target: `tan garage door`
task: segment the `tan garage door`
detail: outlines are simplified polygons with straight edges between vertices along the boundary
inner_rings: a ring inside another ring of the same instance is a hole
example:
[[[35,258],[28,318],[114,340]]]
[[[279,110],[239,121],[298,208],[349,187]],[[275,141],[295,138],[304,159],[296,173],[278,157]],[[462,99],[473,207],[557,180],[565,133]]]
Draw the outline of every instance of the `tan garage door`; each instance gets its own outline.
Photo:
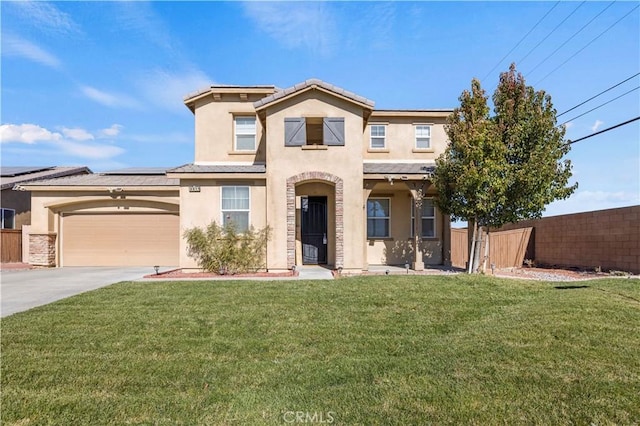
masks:
[[[179,262],[179,216],[175,214],[159,214],[110,213],[106,214],[71,214],[63,216],[62,237],[62,257],[61,261],[63,266],[177,266]]]

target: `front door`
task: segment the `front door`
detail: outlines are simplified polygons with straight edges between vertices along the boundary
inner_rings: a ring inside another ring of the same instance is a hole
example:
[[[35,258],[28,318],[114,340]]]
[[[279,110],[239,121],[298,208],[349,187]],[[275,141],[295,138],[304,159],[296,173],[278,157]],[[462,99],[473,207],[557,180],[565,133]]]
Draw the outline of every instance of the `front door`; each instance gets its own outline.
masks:
[[[302,220],[301,233],[303,256],[303,264],[327,264],[327,197],[302,197],[301,202]]]

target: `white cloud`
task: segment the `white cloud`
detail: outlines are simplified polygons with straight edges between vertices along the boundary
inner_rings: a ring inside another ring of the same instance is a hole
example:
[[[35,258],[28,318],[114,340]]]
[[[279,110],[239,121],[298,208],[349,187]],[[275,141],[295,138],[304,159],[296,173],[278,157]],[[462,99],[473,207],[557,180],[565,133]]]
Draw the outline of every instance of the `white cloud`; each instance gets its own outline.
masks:
[[[133,38],[144,38],[158,47],[168,52],[175,53],[180,52],[180,46],[171,38],[171,34],[168,27],[162,18],[154,9],[153,2],[135,1],[127,1],[123,2],[114,2],[113,5],[116,9],[114,16],[116,20],[118,31],[125,31],[130,33]]]
[[[118,136],[123,127],[123,126],[118,124],[114,124],[108,128],[102,129],[98,132],[98,137],[113,137]]]
[[[315,53],[327,55],[331,52],[333,41],[337,33],[334,17],[329,9],[330,5],[322,2],[244,2],[244,8],[246,13],[257,25],[259,29],[269,35],[287,48],[301,48],[310,49]]]
[[[152,105],[174,112],[186,112],[186,108],[182,101],[185,95],[213,83],[202,71],[195,69],[191,69],[175,72],[158,69],[150,71],[139,77],[138,82],[140,89],[145,97]]]
[[[56,132],[52,132],[35,124],[23,124],[19,125],[11,124],[5,124],[0,126],[0,141],[3,143],[16,142],[29,144],[33,144],[40,141],[57,141],[61,139],[62,135]]]
[[[68,138],[79,141],[92,140],[94,139],[94,136],[85,130],[80,128],[67,128],[63,127],[62,130],[63,135]]]
[[[59,69],[61,66],[61,62],[57,57],[38,46],[17,36],[11,35],[3,35],[2,40],[2,54],[9,56],[18,56],[55,69]]]
[[[45,128],[35,124],[23,124],[19,125],[11,124],[5,124],[0,127],[0,141],[3,143],[21,143],[33,146],[44,144],[53,148],[57,152],[85,159],[109,159],[125,152],[123,148],[109,144],[102,144],[91,142],[86,142],[95,139],[95,135],[85,129],[79,128],[72,128],[62,127],[61,132],[53,132]],[[113,129],[119,125],[114,125],[109,129]],[[36,150],[41,150],[40,146]],[[96,133],[100,134],[101,130]]]
[[[124,153],[125,150],[117,146],[109,145],[87,144],[74,142],[63,140],[58,143],[61,148],[66,152],[71,155],[78,157],[90,159],[108,159]]]
[[[574,123],[572,122],[566,122],[568,123],[564,123],[564,125],[563,125],[566,130],[571,129],[574,125]]]
[[[81,86],[80,88],[83,94],[90,99],[102,105],[114,108],[122,107],[127,108],[138,108],[139,104],[136,100],[127,95],[116,93],[111,93],[100,90],[90,86]]]
[[[19,1],[17,2],[10,2],[12,6],[17,8],[18,13],[21,20],[30,25],[41,30],[52,32],[65,33],[76,33],[80,32],[80,26],[73,20],[69,14],[63,12],[50,2],[36,1]]]
[[[591,128],[592,133],[593,132],[597,131],[599,127],[603,124],[604,124],[604,122],[600,120],[596,120],[594,124]]]

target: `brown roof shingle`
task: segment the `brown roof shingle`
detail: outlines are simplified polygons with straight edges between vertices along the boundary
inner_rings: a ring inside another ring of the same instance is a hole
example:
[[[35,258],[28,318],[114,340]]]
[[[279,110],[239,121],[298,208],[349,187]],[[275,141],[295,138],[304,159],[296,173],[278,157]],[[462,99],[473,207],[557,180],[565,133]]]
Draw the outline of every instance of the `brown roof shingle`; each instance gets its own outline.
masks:
[[[266,166],[263,164],[231,165],[205,165],[188,164],[166,171],[169,173],[266,173]]]

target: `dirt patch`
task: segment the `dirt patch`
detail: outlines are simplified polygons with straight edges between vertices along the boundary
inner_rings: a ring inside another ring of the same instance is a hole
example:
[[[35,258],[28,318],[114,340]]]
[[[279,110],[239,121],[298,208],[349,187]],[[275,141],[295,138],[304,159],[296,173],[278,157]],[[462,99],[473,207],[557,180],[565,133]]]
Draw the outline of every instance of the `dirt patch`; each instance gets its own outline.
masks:
[[[581,281],[602,278],[611,277],[612,275],[608,273],[584,270],[540,268],[533,267],[531,268],[510,268],[496,271],[494,275],[498,277],[502,277],[539,280],[544,281]]]
[[[177,269],[164,272],[157,274],[150,274],[143,277],[146,278],[153,278],[182,279],[205,278],[219,279],[240,278],[268,277],[270,278],[293,277],[299,274],[296,272],[290,271],[274,273],[270,272],[260,272],[236,274],[220,274],[208,272],[185,272],[181,269]]]

